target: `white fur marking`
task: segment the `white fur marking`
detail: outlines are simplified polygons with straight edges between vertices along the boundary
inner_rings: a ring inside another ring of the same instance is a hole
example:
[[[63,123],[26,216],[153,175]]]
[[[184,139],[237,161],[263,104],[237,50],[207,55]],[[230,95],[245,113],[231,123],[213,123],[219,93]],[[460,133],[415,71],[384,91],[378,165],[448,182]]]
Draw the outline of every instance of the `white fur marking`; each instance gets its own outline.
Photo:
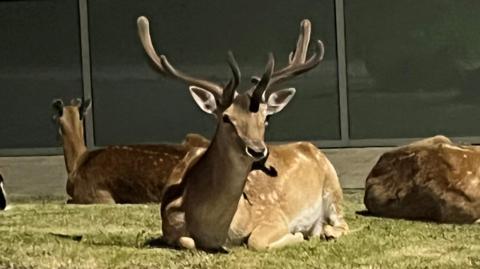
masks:
[[[303,160],[305,161],[309,161],[311,160],[309,156],[307,156],[303,153],[300,152],[296,155],[299,157]]]
[[[276,192],[277,191],[272,191],[272,196],[274,200],[278,200],[278,196]]]
[[[290,232],[294,233],[299,232],[309,232],[318,219],[323,217],[323,199],[320,195],[317,200],[313,203],[311,207],[305,209],[301,212],[290,222],[289,227]]]
[[[453,145],[447,144],[441,144],[443,147],[451,149],[463,151],[470,152],[470,150],[461,148]]]
[[[268,200],[272,203],[276,202],[275,201],[274,197],[273,199],[273,195],[274,194],[270,193],[268,195]]]

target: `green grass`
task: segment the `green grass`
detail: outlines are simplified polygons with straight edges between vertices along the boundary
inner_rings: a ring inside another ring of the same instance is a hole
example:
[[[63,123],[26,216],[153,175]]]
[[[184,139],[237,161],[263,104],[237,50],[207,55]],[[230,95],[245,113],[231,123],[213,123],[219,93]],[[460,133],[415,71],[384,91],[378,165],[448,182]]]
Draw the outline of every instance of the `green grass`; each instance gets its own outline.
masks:
[[[354,213],[359,210],[364,210],[361,192],[346,191],[345,196],[346,217],[352,232],[336,241],[311,240],[299,245],[268,252],[253,252],[244,247],[233,248],[231,254],[213,254],[200,251],[191,251],[160,248],[151,248],[144,245],[147,240],[160,236],[159,205],[119,205],[115,206],[99,205],[77,206],[65,205],[60,201],[40,201],[12,203],[12,209],[0,213],[0,268],[212,268],[422,268],[480,268],[480,225],[457,225],[428,223],[366,217]]]

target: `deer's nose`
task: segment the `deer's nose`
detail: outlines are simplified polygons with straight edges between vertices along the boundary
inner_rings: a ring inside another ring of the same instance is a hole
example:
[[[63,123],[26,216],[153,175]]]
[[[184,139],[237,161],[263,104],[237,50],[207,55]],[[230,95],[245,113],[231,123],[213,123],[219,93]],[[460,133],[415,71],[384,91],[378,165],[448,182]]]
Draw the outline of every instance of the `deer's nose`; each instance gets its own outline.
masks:
[[[247,146],[246,149],[246,153],[251,157],[257,160],[264,158],[267,156],[268,151],[267,147],[259,147]]]

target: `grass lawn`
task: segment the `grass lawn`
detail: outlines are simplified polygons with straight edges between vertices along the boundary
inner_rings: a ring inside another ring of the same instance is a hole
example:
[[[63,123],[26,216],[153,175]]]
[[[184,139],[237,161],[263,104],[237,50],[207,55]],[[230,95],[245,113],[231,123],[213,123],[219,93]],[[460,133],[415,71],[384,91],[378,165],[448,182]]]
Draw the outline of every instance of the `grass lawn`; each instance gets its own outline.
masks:
[[[354,213],[364,209],[361,191],[345,191],[346,217],[352,232],[336,241],[311,240],[299,245],[268,252],[254,252],[242,247],[233,248],[231,254],[212,254],[199,251],[191,251],[149,247],[144,244],[148,240],[160,236],[159,205],[119,205],[115,206],[99,205],[78,206],[65,205],[60,201],[37,201],[12,203],[12,209],[0,213],[0,268],[297,268],[469,268],[480,268],[480,225],[462,225],[438,224],[366,217]]]

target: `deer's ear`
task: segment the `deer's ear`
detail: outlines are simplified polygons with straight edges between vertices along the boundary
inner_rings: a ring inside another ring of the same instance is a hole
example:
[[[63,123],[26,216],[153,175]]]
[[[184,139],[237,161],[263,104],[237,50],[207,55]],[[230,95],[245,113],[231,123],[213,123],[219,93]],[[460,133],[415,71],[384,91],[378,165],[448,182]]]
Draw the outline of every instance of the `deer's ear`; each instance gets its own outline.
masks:
[[[290,101],[293,97],[296,91],[295,88],[286,88],[288,89],[284,89],[276,91],[270,94],[267,101],[267,115],[271,115],[281,111]]]
[[[194,100],[201,109],[205,112],[209,114],[215,114],[217,107],[215,96],[209,91],[199,87],[195,86],[190,86],[189,89],[192,96]]]
[[[63,109],[64,105],[62,100],[60,99],[54,99],[52,102],[52,108],[54,109],[55,115],[53,116],[57,117],[61,117],[63,114]]]

